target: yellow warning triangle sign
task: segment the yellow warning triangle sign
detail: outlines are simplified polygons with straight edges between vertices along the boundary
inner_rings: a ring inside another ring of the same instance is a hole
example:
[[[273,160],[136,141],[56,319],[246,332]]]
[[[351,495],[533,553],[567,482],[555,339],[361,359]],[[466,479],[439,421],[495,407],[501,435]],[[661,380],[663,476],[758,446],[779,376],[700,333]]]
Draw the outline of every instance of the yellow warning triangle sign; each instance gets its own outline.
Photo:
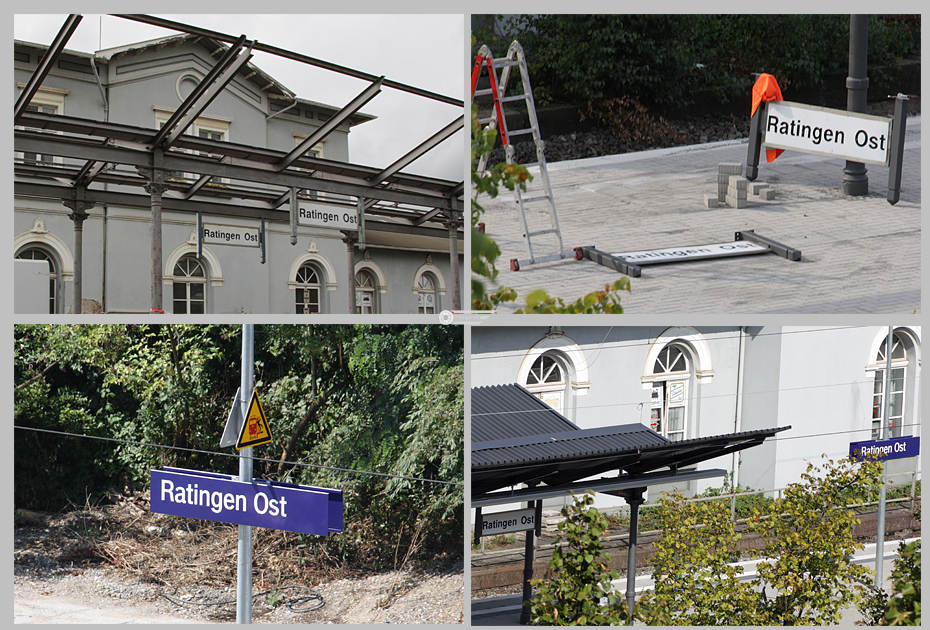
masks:
[[[272,441],[272,436],[258,396],[257,391],[253,390],[245,419],[242,425],[236,445],[238,450],[268,443]]]

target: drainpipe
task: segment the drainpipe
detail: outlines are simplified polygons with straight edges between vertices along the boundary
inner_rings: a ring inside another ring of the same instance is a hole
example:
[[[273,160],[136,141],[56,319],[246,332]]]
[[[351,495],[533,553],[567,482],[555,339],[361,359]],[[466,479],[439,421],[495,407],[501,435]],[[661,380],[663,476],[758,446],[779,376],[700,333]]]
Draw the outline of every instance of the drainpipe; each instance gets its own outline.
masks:
[[[101,260],[102,264],[101,289],[101,309],[103,313],[107,313],[107,247],[108,225],[108,205],[105,203],[101,205],[103,214],[102,219],[103,223],[102,228],[102,247]],[[104,122],[109,122],[109,105],[106,90],[103,86],[95,63],[94,57],[90,57],[90,62],[98,88],[100,91],[104,106]],[[108,184],[103,183],[104,191],[108,191]]]
[[[735,413],[734,422],[734,432],[738,434],[741,430],[742,393],[744,378],[745,346],[744,338],[746,326],[741,326],[739,332],[739,341],[738,362]],[[731,482],[734,488],[738,485],[739,471],[739,453],[735,451],[732,455],[732,466],[733,474]]]
[[[266,122],[271,119],[284,113],[293,108],[298,104],[298,100],[295,98],[294,102],[286,107],[270,115],[266,116]]]

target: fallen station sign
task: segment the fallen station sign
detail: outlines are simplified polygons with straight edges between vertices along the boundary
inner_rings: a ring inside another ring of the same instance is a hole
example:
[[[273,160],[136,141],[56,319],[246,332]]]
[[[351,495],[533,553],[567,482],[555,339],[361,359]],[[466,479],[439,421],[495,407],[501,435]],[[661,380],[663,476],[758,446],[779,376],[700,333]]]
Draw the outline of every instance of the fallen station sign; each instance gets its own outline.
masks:
[[[743,241],[734,241],[736,242],[712,244],[696,246],[646,250],[618,253],[612,255],[624,259],[629,262],[640,266],[668,262],[678,262],[688,260],[696,260],[770,252],[769,248],[755,243]]]
[[[150,493],[150,512],[160,513],[242,525],[246,525],[325,536],[343,531],[343,492],[338,490],[254,479],[250,482],[241,482],[237,476],[167,467],[151,471]]]
[[[771,101],[766,104],[763,142],[767,148],[787,149],[857,162],[885,165],[889,165],[892,127],[892,119],[783,101]]]

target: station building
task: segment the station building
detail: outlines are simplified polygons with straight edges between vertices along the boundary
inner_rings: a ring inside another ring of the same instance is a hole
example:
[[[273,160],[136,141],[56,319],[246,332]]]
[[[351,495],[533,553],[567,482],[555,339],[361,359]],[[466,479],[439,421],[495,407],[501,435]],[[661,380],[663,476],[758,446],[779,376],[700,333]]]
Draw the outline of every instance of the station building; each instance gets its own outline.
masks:
[[[186,33],[88,54],[20,41],[14,41],[14,99],[19,98],[47,56],[55,58],[16,125],[14,135],[14,203],[15,313],[70,313],[79,294],[81,313],[371,313],[425,314],[461,307],[458,273],[463,264],[462,183],[404,174],[397,167],[352,165],[347,141],[352,130],[374,118],[356,106],[331,105],[302,98],[250,62],[228,60],[232,46],[209,37]],[[216,90],[208,106],[187,122],[192,94],[204,86]],[[188,124],[164,151],[151,143],[157,132]],[[153,251],[154,202],[157,186],[161,251]],[[165,177],[155,182],[153,155],[163,153]],[[300,206],[300,217],[292,220],[290,207]],[[225,68],[223,86],[213,68]],[[314,134],[322,140],[305,147]]]
[[[641,423],[673,441],[791,426],[750,450],[712,459],[693,466],[697,470],[726,469],[734,484],[755,490],[773,491],[799,481],[809,462],[847,457],[850,442],[877,440],[885,413],[887,326],[798,327],[792,326],[603,327],[585,326],[479,326],[472,330],[471,387],[519,384],[582,429]],[[920,436],[920,327],[894,327],[887,437]],[[909,484],[920,469],[919,456],[889,460],[887,469],[894,484]],[[720,479],[701,479],[676,486],[686,497],[723,484]],[[598,493],[599,507],[623,506],[622,500]],[[666,487],[652,486],[646,500],[656,501]],[[546,509],[556,509],[563,499],[546,500]]]

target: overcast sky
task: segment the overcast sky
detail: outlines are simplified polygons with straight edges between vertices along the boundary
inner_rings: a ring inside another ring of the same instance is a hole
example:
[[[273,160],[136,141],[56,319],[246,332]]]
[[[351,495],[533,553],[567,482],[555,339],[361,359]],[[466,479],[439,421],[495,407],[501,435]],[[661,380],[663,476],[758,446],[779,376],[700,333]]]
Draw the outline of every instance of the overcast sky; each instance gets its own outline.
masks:
[[[243,34],[257,41],[454,98],[464,100],[464,16],[457,15],[232,15],[162,15],[158,17],[235,36]],[[350,161],[360,165],[384,168],[463,114],[461,108],[389,88],[384,89],[361,110],[379,118],[354,128],[350,135]],[[250,61],[302,98],[342,107],[368,86],[368,82],[257,51]],[[67,44],[67,49],[90,53],[94,51],[177,34],[172,31],[116,17],[86,14]],[[465,139],[464,129],[401,171],[460,182],[465,176]],[[14,39],[50,45],[66,20],[66,15],[14,15]]]

